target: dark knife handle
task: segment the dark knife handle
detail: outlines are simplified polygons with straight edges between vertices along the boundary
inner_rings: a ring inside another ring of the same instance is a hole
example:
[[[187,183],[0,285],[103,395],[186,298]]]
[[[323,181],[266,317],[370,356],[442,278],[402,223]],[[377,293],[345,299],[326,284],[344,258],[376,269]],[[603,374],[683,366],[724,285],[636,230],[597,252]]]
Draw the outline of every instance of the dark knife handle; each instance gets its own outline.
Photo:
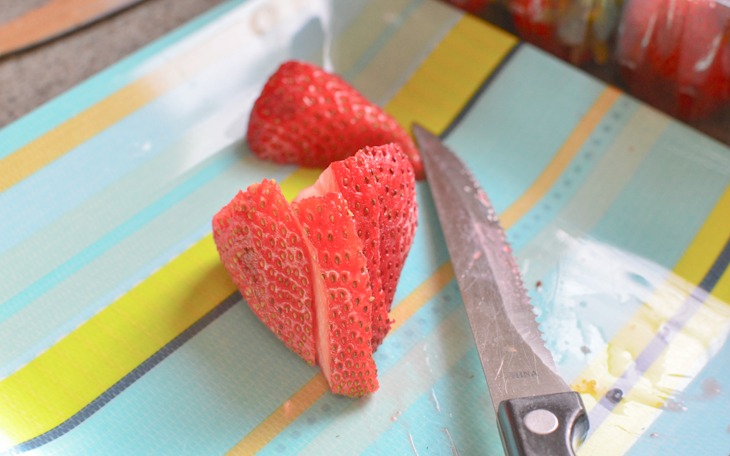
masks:
[[[505,450],[508,456],[573,456],[574,450],[584,439],[589,426],[587,416],[580,395],[574,392],[566,392],[546,395],[506,400],[500,403],[498,411],[498,422]]]

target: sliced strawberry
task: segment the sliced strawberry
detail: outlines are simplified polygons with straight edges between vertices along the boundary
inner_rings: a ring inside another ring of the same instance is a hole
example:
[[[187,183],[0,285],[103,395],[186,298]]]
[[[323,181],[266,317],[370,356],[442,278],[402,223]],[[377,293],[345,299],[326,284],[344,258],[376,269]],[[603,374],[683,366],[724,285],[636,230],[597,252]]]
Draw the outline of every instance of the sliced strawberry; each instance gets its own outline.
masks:
[[[298,217],[306,232],[312,248],[312,256],[316,259],[314,271],[314,285],[317,321],[317,350],[320,367],[333,392],[356,397],[373,392],[378,388],[377,371],[372,355],[371,336],[372,292],[361,241],[356,232],[355,222],[343,198],[337,193],[328,193],[321,197],[317,196],[304,199],[293,204]]]
[[[422,164],[417,150],[410,136],[397,122],[380,108],[370,102],[342,79],[312,64],[296,61],[290,61],[285,63],[269,78],[254,106],[250,116],[247,133],[247,140],[250,148],[258,157],[281,163],[292,163],[308,167],[327,167],[331,162],[346,158],[365,146],[375,146],[393,142],[400,144],[413,166],[419,178],[423,177]]]
[[[363,240],[363,252],[367,258],[374,298],[372,318],[372,345],[375,350],[380,345],[390,329],[391,321],[388,316],[402,269],[414,237],[417,224],[417,209],[415,194],[414,173],[406,157],[396,143],[382,146],[364,148],[352,157],[331,164],[321,175],[313,186],[300,192],[298,199],[314,195],[323,195],[333,191],[342,194],[354,216],[358,235]]]
[[[388,315],[399,276],[414,236],[417,214],[413,168],[395,143],[384,146],[363,149],[350,158],[330,165],[317,182],[289,205],[275,182],[266,180],[241,192],[213,218],[213,235],[223,263],[254,313],[290,348],[311,364],[319,364],[333,392],[358,397],[378,389],[377,372],[372,355],[391,327]]]
[[[303,229],[275,181],[265,180],[261,183],[250,186],[246,192],[239,192],[230,203],[219,211],[213,218],[213,236],[222,261],[246,301],[258,318],[282,341],[309,364],[316,364],[316,351],[313,308],[314,294],[311,280],[312,274],[312,260]]]

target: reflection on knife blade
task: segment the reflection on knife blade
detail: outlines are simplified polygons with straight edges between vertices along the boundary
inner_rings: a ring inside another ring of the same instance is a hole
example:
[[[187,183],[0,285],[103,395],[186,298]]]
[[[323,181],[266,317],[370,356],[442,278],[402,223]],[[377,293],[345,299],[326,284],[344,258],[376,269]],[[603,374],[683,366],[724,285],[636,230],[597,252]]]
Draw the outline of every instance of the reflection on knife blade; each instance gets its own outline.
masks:
[[[497,414],[505,450],[509,455],[571,455],[576,441],[582,441],[588,428],[588,423],[580,396],[572,391],[557,373],[552,356],[545,346],[511,251],[497,217],[486,194],[464,164],[442,144],[439,138],[416,125],[413,130],[419,146],[436,207],[489,388],[490,395]]]

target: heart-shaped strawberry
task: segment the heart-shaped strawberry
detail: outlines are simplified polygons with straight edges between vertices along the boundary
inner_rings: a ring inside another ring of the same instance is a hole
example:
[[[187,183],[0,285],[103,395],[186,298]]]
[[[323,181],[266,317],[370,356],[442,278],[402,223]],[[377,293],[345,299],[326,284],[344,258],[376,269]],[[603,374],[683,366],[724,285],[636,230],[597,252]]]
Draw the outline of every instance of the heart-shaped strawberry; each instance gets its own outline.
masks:
[[[353,156],[331,164],[312,187],[305,190],[289,205],[275,182],[266,180],[241,192],[213,218],[213,235],[223,263],[249,305],[262,322],[291,349],[311,364],[319,365],[333,392],[350,396],[360,396],[377,390],[377,372],[372,355],[391,327],[388,315],[397,283],[414,236],[417,220],[414,173],[408,159],[396,144],[363,149]]]
[[[382,145],[393,142],[399,144],[408,157],[418,177],[423,179],[423,171],[420,156],[410,136],[397,121],[367,99],[341,78],[309,63],[298,61],[288,61],[281,65],[266,83],[251,112],[247,132],[247,140],[250,148],[258,157],[280,163],[298,164],[302,166],[324,168],[332,162],[346,158],[363,147]]]

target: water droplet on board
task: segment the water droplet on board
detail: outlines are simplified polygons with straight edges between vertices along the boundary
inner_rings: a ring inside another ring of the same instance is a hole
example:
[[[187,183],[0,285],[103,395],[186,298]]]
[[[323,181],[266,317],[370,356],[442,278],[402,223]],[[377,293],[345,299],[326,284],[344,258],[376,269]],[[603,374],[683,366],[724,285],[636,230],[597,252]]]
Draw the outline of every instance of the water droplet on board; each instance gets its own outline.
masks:
[[[721,385],[716,379],[712,378],[707,378],[702,383],[703,399],[712,399],[718,396],[722,393]]]
[[[687,411],[687,406],[681,401],[677,400],[673,398],[669,398],[664,404],[663,409],[673,412],[683,412]]]
[[[615,404],[619,403],[622,400],[623,396],[623,392],[621,389],[617,388],[613,388],[606,393],[606,399]]]

